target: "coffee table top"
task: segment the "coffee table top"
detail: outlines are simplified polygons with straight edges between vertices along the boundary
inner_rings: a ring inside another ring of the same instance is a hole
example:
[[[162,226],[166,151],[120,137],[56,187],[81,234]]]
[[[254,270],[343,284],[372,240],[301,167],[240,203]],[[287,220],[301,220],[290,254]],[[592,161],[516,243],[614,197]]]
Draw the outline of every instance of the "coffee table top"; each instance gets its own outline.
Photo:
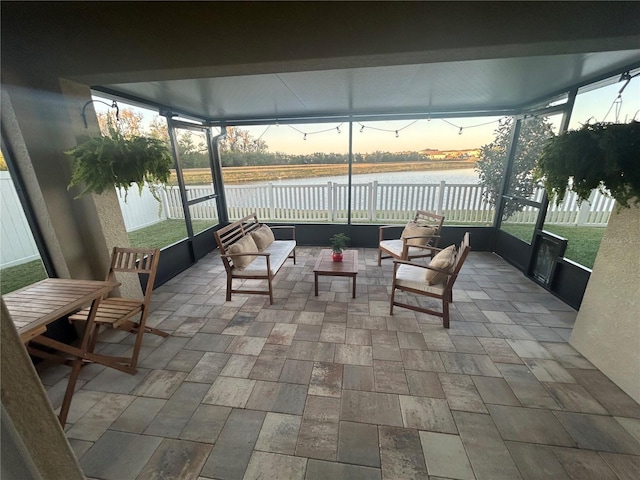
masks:
[[[332,249],[323,249],[318,257],[314,267],[314,272],[333,275],[354,275],[358,273],[358,254],[357,250],[343,250],[343,262],[334,262],[332,259]]]

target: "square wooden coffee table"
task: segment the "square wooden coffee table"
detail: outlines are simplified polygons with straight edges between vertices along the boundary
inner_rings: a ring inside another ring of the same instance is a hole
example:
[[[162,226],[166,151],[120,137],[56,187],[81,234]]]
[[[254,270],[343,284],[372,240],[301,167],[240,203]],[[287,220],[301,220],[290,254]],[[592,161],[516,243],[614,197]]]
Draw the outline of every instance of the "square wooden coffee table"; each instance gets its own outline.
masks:
[[[315,289],[315,296],[318,296],[318,278],[320,275],[327,276],[345,276],[353,278],[353,285],[352,298],[355,298],[356,292],[356,277],[358,273],[358,254],[357,250],[343,250],[343,262],[334,262],[332,259],[332,249],[322,249],[314,267]]]

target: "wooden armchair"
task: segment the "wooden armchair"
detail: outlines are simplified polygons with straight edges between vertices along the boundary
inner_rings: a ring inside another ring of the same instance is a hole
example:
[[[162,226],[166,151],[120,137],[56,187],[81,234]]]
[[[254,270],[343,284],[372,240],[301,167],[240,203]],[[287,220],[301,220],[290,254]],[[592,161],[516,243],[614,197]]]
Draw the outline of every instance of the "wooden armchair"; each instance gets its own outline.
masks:
[[[170,334],[160,330],[147,326],[146,322],[160,254],[159,249],[139,249],[114,247],[110,267],[106,280],[116,280],[116,273],[143,275],[147,275],[147,281],[144,289],[144,297],[140,299],[113,297],[104,298],[100,303],[95,318],[96,327],[90,342],[90,351],[93,351],[101,325],[124,330],[136,335],[134,346],[131,357],[113,357],[113,361],[104,364],[133,375],[136,371],[138,358],[144,332],[166,337]],[[87,308],[69,317],[71,321],[86,321],[90,310]]]
[[[442,317],[444,328],[449,328],[449,303],[453,302],[452,292],[454,284],[470,249],[469,236],[467,231],[457,251],[453,245],[444,249],[436,249],[440,252],[432,258],[430,265],[418,264],[407,261],[394,261],[394,268],[390,306],[390,315],[393,315],[393,307],[397,306],[420,312]],[[395,296],[396,290],[438,299],[442,301],[442,312],[433,310],[416,305],[412,305],[396,301]]]
[[[402,260],[410,260],[416,258],[433,257],[432,246],[437,248],[444,220],[444,216],[421,210],[417,210],[413,220],[406,225],[399,239],[387,239],[392,231],[404,227],[400,225],[388,225],[379,227],[379,239],[378,266],[380,266],[382,258],[392,258]]]

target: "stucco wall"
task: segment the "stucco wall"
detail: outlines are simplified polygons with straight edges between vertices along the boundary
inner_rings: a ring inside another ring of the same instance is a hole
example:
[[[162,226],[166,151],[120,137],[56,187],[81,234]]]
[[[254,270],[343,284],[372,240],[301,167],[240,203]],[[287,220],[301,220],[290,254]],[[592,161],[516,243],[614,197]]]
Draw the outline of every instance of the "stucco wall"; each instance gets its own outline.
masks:
[[[634,207],[612,214],[595,262],[594,266],[570,340],[573,346],[636,401],[640,403],[640,207]]]
[[[51,479],[80,480],[85,479],[73,451],[55,414],[44,389],[20,339],[4,303],[0,301],[0,362],[1,370],[0,379],[1,389],[2,417],[10,419],[10,425],[2,424],[3,436],[6,434],[5,429],[10,429],[15,433],[11,436],[20,448],[11,448],[11,445],[2,445],[2,461],[12,465],[20,465],[29,469],[21,471],[21,476],[6,476],[7,479],[15,478],[28,479],[34,478]]]

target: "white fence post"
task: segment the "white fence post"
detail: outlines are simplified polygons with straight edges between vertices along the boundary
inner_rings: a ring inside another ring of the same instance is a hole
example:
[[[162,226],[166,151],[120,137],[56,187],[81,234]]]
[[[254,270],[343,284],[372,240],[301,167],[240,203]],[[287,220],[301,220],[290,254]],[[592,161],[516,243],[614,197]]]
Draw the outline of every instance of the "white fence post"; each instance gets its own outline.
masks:
[[[327,182],[327,204],[328,213],[327,211],[328,221],[331,222],[334,220],[334,216],[333,209],[334,211],[333,200],[334,200],[333,195],[332,182]]]
[[[268,204],[269,217],[270,219],[274,219],[275,213],[275,201],[273,184],[272,183],[268,183],[268,192],[269,206]]]
[[[439,187],[438,202],[436,208],[436,212],[438,215],[442,215],[443,210],[444,198],[445,189],[446,181],[444,181],[444,180],[440,182]]]
[[[163,220],[171,218],[171,213],[170,211],[168,198],[167,194],[166,187],[163,186],[160,191],[160,195],[162,207],[162,213],[161,215]]]
[[[592,190],[589,199],[582,201],[576,220],[576,224],[579,226],[585,225],[585,224],[589,223],[589,219],[592,207],[594,203],[595,195],[598,190]]]
[[[375,218],[376,213],[376,203],[377,197],[378,181],[374,181],[369,184],[369,205],[368,220],[372,222]]]

